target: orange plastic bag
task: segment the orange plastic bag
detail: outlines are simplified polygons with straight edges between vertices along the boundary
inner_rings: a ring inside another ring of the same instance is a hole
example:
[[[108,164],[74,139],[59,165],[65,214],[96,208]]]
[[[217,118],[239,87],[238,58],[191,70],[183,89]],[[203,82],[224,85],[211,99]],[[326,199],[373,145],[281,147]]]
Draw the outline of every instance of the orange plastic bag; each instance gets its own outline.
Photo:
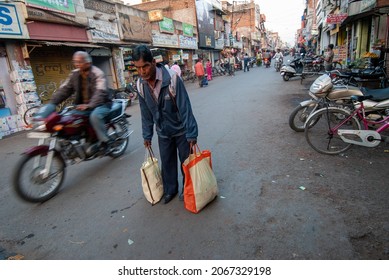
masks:
[[[185,177],[184,190],[184,204],[186,209],[194,213],[198,213],[202,209],[217,196],[218,192],[217,180],[212,169],[211,151],[207,150],[200,151],[198,145],[194,145],[192,151],[192,152],[182,165],[183,167]]]

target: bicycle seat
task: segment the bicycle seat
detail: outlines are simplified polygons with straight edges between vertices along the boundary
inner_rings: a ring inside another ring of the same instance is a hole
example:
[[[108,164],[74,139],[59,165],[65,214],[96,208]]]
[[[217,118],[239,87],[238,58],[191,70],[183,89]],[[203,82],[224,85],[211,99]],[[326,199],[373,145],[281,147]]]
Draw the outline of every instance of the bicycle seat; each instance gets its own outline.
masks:
[[[389,86],[388,88],[378,89],[371,89],[364,87],[361,88],[362,93],[366,96],[370,96],[371,97],[366,99],[369,99],[379,102],[389,99]]]

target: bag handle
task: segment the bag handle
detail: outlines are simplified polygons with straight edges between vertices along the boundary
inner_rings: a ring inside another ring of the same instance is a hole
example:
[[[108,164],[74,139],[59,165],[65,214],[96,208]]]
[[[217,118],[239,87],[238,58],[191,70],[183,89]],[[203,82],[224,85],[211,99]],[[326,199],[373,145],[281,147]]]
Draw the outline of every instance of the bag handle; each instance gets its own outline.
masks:
[[[192,154],[196,155],[198,150],[199,153],[201,153],[201,151],[197,143],[195,144],[190,143],[190,154]]]
[[[145,160],[146,162],[148,155],[153,161],[155,157],[152,149],[150,145],[149,147],[146,148],[145,153],[145,159],[144,162]]]

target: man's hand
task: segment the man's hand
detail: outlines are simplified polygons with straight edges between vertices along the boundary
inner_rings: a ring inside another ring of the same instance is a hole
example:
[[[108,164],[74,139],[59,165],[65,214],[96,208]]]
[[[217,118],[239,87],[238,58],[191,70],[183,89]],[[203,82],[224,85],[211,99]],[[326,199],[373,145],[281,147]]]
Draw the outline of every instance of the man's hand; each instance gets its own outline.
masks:
[[[190,145],[193,146],[197,144],[197,139],[189,139],[187,140]]]
[[[144,144],[145,148],[147,148],[151,147],[151,140],[144,140]]]
[[[80,104],[76,106],[76,109],[78,110],[85,111],[83,110],[88,110],[89,108],[90,107],[86,104]]]

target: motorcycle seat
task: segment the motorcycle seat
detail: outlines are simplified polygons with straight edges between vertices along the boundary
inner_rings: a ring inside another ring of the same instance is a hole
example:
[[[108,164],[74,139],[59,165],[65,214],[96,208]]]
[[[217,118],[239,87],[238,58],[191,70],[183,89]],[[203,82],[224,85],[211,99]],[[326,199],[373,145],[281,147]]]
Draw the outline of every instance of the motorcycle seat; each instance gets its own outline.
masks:
[[[106,123],[107,122],[118,117],[122,114],[122,103],[118,102],[113,102],[111,108],[110,112],[106,118],[105,119]]]
[[[363,87],[362,86],[361,90],[364,95],[370,98],[366,98],[378,102],[380,102],[389,99],[389,88],[375,89],[371,89]]]

